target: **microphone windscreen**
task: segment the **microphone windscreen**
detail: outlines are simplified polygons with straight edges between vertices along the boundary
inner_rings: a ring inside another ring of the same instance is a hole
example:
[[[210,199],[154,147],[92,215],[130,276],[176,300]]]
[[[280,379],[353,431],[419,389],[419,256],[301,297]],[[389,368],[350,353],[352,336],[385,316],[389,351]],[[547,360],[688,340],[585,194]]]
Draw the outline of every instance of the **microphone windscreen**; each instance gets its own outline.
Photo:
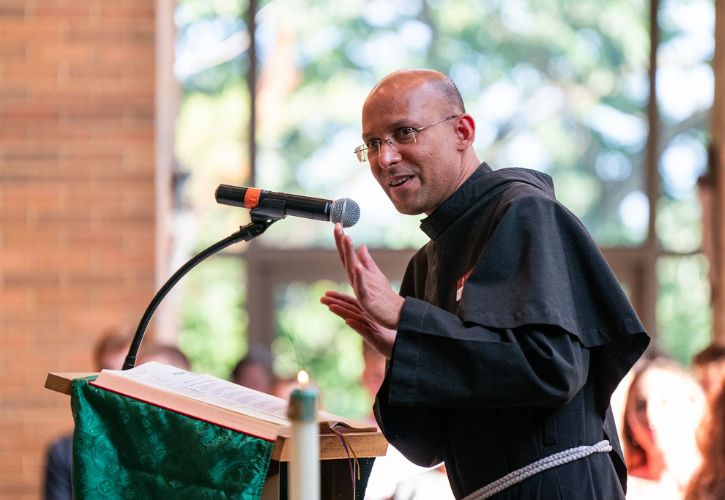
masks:
[[[330,221],[334,223],[341,223],[344,228],[350,227],[354,225],[359,221],[360,215],[360,208],[356,202],[348,198],[343,198],[332,201],[330,212]]]

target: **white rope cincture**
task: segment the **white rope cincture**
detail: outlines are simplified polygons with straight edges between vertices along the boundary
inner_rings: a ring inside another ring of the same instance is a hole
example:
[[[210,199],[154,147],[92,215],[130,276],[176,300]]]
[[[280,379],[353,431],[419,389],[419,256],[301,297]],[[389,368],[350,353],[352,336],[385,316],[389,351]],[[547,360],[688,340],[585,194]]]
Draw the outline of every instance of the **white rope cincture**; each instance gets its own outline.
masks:
[[[612,447],[608,440],[603,440],[591,446],[581,446],[568,449],[543,458],[521,468],[515,470],[475,491],[468,495],[462,500],[484,500],[538,473],[551,468],[586,457],[594,453],[603,453],[612,451]]]

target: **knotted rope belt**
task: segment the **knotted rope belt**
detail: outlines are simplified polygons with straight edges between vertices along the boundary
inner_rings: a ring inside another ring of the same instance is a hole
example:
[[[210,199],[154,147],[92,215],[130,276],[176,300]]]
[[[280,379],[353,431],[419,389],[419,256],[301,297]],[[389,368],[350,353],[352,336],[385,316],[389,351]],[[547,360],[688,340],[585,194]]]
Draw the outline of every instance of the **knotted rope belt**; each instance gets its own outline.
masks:
[[[484,500],[542,471],[556,467],[563,464],[584,458],[594,453],[602,453],[609,452],[613,449],[608,440],[602,440],[594,445],[574,447],[545,457],[521,468],[515,470],[475,491],[468,495],[462,500]]]

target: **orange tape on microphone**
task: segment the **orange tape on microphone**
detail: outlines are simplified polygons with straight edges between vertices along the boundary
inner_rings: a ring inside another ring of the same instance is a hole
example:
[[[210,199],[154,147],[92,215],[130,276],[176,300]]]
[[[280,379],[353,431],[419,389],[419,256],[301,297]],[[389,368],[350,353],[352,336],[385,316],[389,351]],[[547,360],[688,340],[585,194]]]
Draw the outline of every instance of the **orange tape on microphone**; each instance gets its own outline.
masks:
[[[244,198],[244,204],[245,208],[251,209],[256,207],[258,205],[262,190],[258,188],[247,188]]]

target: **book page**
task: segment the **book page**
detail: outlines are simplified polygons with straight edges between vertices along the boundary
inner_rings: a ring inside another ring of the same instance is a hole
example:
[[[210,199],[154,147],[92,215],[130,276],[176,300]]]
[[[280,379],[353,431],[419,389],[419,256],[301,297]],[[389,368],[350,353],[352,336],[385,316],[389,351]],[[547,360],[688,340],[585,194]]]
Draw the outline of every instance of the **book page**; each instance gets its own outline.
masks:
[[[289,426],[289,421],[286,416],[288,402],[281,398],[247,388],[231,382],[209,375],[190,372],[182,369],[152,361],[128,370],[103,370],[96,381],[97,385],[104,387],[103,377],[105,373],[117,377],[129,379],[141,384],[157,388],[183,396],[198,401],[263,420]]]
[[[140,385],[180,396],[278,425],[289,426],[290,422],[287,416],[288,400],[258,391],[206,374],[195,373],[179,368],[152,361],[128,370],[102,370],[93,385],[113,389],[119,389],[112,380],[128,380]],[[377,426],[359,422],[323,411],[318,411],[318,421],[329,423],[332,428],[340,425],[360,431],[377,431]]]

